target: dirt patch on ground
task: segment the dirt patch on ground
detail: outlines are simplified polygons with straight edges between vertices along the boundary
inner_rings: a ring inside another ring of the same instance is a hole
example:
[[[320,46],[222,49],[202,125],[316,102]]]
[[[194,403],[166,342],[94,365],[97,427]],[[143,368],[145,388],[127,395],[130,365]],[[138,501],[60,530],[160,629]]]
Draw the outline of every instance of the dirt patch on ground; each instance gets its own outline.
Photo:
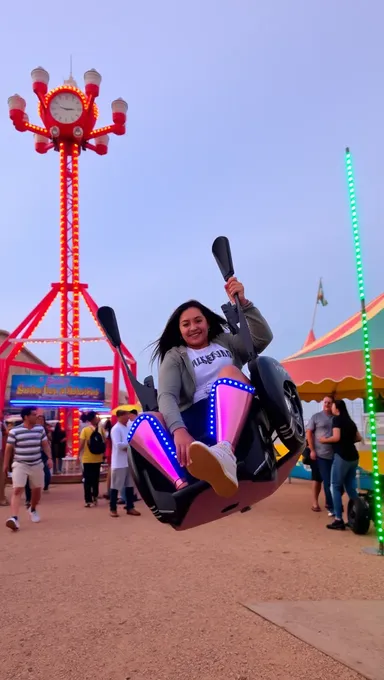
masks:
[[[32,525],[24,509],[21,516],[21,531],[15,535],[4,527],[8,508],[0,508],[1,648],[0,680],[294,680],[357,680],[362,677],[243,608],[240,603],[265,600],[379,599],[384,596],[382,559],[362,554],[361,547],[374,544],[374,536],[358,537],[349,532],[328,532],[326,513],[312,514],[309,483],[294,481],[244,515],[237,515],[185,533],[177,533],[156,521],[141,501],[137,506],[144,514],[139,518],[122,515],[117,519],[110,518],[106,501],[101,501],[98,508],[84,509],[81,485],[53,487],[43,498],[40,524]]]

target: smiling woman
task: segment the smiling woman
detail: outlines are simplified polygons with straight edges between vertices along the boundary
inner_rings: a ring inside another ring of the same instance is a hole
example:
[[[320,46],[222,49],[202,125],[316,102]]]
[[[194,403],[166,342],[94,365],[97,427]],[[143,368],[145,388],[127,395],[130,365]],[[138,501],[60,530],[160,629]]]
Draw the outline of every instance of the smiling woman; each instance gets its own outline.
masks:
[[[227,333],[227,321],[196,300],[191,300],[178,307],[170,317],[162,334],[155,344],[153,360],[160,360],[158,400],[160,414],[154,414],[158,427],[166,428],[173,436],[177,455],[171,470],[168,464],[168,476],[178,489],[194,478],[208,482],[219,496],[228,497],[236,493],[238,487],[237,464],[234,451],[250,409],[254,389],[241,371],[248,358],[248,352],[240,336]],[[265,349],[272,339],[272,333],[266,321],[256,307],[246,299],[242,284],[233,275],[224,286],[231,303],[237,295],[247,321],[255,350],[259,353]],[[158,449],[161,445],[155,434],[149,442],[148,427],[144,421],[138,425],[132,438],[132,445],[150,461],[153,456],[154,447]]]
[[[194,371],[195,383],[195,392],[193,398],[193,404],[206,399],[214,382],[217,378],[221,370],[228,366],[233,366],[233,358],[232,353],[212,340],[223,333],[224,320],[196,301],[189,301],[178,308],[175,313],[179,320],[178,325],[181,338],[187,349],[187,355]]]

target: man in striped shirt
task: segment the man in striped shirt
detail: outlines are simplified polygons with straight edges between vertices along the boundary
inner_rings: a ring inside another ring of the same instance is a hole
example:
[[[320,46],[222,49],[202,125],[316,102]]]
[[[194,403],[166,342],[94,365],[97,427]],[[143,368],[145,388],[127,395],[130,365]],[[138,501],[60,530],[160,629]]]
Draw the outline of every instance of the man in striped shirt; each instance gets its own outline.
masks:
[[[47,466],[52,467],[51,449],[43,426],[36,424],[37,418],[37,412],[35,408],[27,407],[21,410],[22,424],[9,431],[4,459],[4,470],[8,472],[10,462],[13,453],[12,475],[13,489],[11,501],[11,516],[6,522],[6,526],[16,532],[20,527],[18,517],[22,492],[28,480],[31,488],[31,505],[29,509],[30,517],[33,522],[39,522],[40,519],[36,509],[41,497],[41,491],[44,484],[44,468],[41,454],[42,450],[48,457]]]

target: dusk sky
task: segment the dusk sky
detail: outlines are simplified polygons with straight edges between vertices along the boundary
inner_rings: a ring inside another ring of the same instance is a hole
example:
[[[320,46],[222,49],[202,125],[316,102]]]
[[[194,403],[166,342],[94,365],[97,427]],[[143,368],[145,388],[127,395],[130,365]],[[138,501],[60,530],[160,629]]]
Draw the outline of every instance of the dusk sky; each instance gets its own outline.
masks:
[[[141,378],[149,373],[147,345],[158,336],[172,310],[191,296],[220,311],[225,298],[220,275],[211,254],[211,243],[218,234],[230,237],[237,276],[245,283],[247,296],[261,309],[274,331],[274,341],[268,352],[281,360],[301,347],[309,330],[320,275],[329,305],[318,310],[315,334],[321,335],[359,309],[344,165],[344,149],[349,144],[354,157],[368,301],[383,291],[384,168],[381,155],[384,139],[384,5],[382,0],[267,0],[210,0],[114,1],[96,11],[94,3],[69,1],[63,4],[52,3],[44,13],[35,3],[6,3],[2,10],[1,45],[2,68],[0,121],[2,132],[1,328],[11,331],[59,277],[59,157],[54,151],[43,157],[34,152],[32,135],[16,133],[8,117],[7,98],[16,92],[25,98],[31,122],[38,124],[36,99],[31,90],[30,70],[39,65],[50,71],[52,88],[62,83],[68,73],[71,53],[75,80],[83,88],[83,72],[95,67],[103,76],[98,104],[101,126],[111,123],[110,101],[121,96],[129,102],[127,136],[111,138],[106,158],[88,152],[80,158],[80,218],[81,278],[99,305],[107,304],[115,307],[124,341],[137,359]],[[81,347],[81,364],[109,363],[110,352],[104,342]],[[34,337],[58,336],[58,306],[46,317]],[[58,345],[29,345],[44,360],[58,365]],[[82,337],[99,334],[85,309],[81,321]]]

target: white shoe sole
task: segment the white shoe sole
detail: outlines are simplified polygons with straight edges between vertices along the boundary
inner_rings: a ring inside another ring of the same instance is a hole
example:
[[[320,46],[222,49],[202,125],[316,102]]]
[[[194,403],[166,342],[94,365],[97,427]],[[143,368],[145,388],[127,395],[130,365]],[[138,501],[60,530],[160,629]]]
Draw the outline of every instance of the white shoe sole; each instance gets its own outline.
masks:
[[[191,475],[200,480],[205,481],[211,486],[217,495],[225,498],[233,496],[238,489],[238,482],[227,476],[226,472],[224,467],[207,446],[199,442],[193,442],[189,449],[189,454],[191,459],[191,463],[187,468]]]

